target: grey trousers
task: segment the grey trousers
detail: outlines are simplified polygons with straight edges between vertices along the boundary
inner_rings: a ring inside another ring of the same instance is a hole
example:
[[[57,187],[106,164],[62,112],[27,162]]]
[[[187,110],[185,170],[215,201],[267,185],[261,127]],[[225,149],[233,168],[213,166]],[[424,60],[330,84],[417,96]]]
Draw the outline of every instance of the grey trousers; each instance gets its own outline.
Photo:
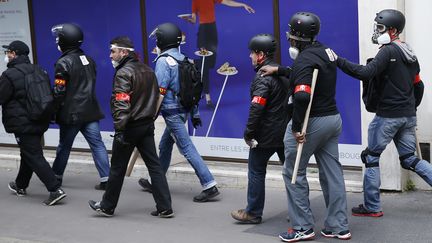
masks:
[[[315,222],[313,216],[310,206],[309,195],[309,187],[306,175],[306,169],[310,158],[313,154],[316,159],[319,171],[319,178],[327,210],[324,228],[329,231],[338,232],[348,229],[347,210],[346,194],[342,167],[338,159],[338,140],[342,127],[341,116],[338,114],[324,117],[314,117],[309,119],[306,135],[306,141],[304,145],[298,171],[296,184],[291,184],[292,177],[297,150],[297,144],[291,128],[292,126],[291,122],[289,123],[284,137],[285,153],[286,158],[282,174],[284,179],[287,193],[288,205],[288,214],[292,224],[292,228],[298,230],[302,229],[307,230],[314,227]]]

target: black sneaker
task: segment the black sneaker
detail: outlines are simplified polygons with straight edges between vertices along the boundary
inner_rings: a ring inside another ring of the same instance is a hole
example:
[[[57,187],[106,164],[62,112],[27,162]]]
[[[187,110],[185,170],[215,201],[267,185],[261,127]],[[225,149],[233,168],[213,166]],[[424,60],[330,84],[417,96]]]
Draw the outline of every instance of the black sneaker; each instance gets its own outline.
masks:
[[[94,188],[97,190],[106,190],[106,188],[107,182],[99,182],[101,183],[97,185],[96,184]]]
[[[208,200],[213,198],[220,194],[216,186],[214,186],[210,188],[202,191],[199,195],[195,196],[193,199],[194,202],[207,202]]]
[[[161,218],[170,218],[174,217],[174,213],[172,209],[167,209],[169,210],[159,211],[156,210],[152,212],[151,213],[152,216],[157,216]]]
[[[10,181],[12,182],[9,182],[8,186],[9,190],[15,193],[16,195],[21,197],[26,195],[26,191],[25,189],[21,189],[17,187],[16,183],[14,181]]]
[[[66,197],[67,194],[60,188],[53,192],[50,192],[49,198],[43,202],[46,206],[50,206],[54,205],[61,200]]]
[[[142,187],[144,191],[146,191],[150,193],[152,193],[152,186],[148,179],[142,178],[140,178],[138,182],[138,184]]]
[[[100,201],[98,202],[91,200],[89,200],[88,203],[90,208],[97,212],[97,213],[107,217],[112,217],[114,213],[114,209],[107,209],[101,208]]]
[[[374,212],[367,209],[362,205],[364,204],[361,204],[357,207],[353,207],[352,210],[352,215],[355,216],[373,217],[381,217],[383,216],[383,212],[382,211]]]
[[[324,237],[331,238],[335,238],[343,240],[347,240],[351,239],[351,234],[349,230],[346,230],[339,232],[338,233],[323,229],[322,231],[321,229],[321,233]]]

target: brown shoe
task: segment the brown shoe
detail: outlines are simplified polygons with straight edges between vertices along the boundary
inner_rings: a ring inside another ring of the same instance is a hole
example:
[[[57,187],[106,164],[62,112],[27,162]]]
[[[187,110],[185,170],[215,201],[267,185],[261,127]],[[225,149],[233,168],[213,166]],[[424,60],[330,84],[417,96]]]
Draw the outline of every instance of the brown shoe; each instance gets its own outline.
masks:
[[[236,220],[243,224],[260,224],[262,220],[262,217],[256,216],[254,216],[246,212],[245,209],[238,209],[240,210],[235,210],[231,212],[231,216]]]

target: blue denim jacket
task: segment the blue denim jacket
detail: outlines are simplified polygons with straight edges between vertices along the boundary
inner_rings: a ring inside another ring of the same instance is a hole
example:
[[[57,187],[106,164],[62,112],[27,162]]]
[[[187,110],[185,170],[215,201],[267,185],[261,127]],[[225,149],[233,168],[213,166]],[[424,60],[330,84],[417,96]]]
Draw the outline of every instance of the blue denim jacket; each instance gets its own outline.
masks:
[[[161,112],[164,117],[180,113],[187,113],[187,112],[180,103],[179,99],[176,94],[179,93],[180,85],[179,81],[178,64],[173,58],[169,57],[159,57],[156,62],[155,73],[158,81],[160,93],[164,96],[161,106]],[[178,60],[182,60],[186,57],[183,54],[179,52],[178,48],[172,48],[167,50],[159,55],[167,54],[173,57]],[[198,107],[197,106],[192,109],[192,117],[199,117]]]

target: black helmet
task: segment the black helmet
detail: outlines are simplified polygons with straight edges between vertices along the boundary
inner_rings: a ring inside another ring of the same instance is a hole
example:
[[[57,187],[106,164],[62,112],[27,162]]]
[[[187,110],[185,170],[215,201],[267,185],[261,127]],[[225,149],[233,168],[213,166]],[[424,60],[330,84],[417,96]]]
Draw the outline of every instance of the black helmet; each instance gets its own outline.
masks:
[[[318,16],[312,13],[308,12],[298,12],[293,15],[289,23],[290,31],[287,35],[289,38],[300,41],[314,41],[320,30],[320,20]]]
[[[83,33],[81,29],[77,25],[69,23],[64,23],[66,24],[62,24],[54,26],[51,30],[54,35],[58,38],[57,41],[58,44],[61,48],[64,51],[68,49],[77,48],[82,44],[83,40]]]
[[[174,48],[179,46],[181,42],[182,38],[182,34],[180,29],[174,24],[170,23],[163,23],[165,24],[158,25],[156,29],[150,34],[150,37],[156,37],[156,44],[159,49],[164,50],[168,49],[169,48]]]
[[[277,44],[275,39],[272,35],[268,34],[259,34],[255,36],[249,41],[249,43],[248,48],[252,51],[258,52],[261,51],[267,56],[273,56],[276,50]]]
[[[376,23],[384,25],[388,28],[396,28],[399,33],[403,31],[405,24],[405,18],[403,14],[400,11],[392,9],[385,9],[376,14],[375,21]]]

